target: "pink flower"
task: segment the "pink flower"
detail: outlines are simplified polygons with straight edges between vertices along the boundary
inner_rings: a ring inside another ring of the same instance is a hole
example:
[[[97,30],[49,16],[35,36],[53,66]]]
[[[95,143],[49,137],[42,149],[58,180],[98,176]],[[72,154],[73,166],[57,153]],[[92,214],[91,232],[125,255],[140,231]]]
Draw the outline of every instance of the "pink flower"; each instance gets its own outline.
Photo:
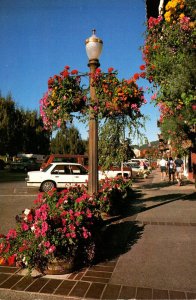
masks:
[[[51,242],[47,241],[45,243],[44,241],[44,246],[48,248],[50,247],[50,243]]]
[[[71,235],[71,238],[76,238],[76,234],[77,233],[73,232],[69,235]]]
[[[87,211],[87,216],[88,218],[92,218],[92,214],[90,210],[88,208]]]
[[[74,225],[72,224],[70,224],[69,227],[70,230],[73,231],[76,229]]]
[[[36,226],[34,230],[36,238],[37,238],[41,235],[41,231],[39,227]]]
[[[22,223],[21,225],[21,229],[24,231],[26,231],[30,228],[29,227],[26,223]]]
[[[41,233],[44,237],[45,236],[48,229],[48,225],[47,222],[43,222],[42,224],[42,228]]]
[[[49,249],[49,253],[53,253],[56,249],[57,248],[53,245],[51,245],[51,247]]]
[[[157,25],[162,21],[163,17],[161,16],[157,17],[159,18],[150,17],[148,21],[148,28],[151,29]]]
[[[14,229],[10,229],[6,237],[7,239],[12,238],[16,238],[17,234],[16,230]]]
[[[60,129],[61,125],[61,120],[60,118],[57,122],[57,127],[59,127]]]

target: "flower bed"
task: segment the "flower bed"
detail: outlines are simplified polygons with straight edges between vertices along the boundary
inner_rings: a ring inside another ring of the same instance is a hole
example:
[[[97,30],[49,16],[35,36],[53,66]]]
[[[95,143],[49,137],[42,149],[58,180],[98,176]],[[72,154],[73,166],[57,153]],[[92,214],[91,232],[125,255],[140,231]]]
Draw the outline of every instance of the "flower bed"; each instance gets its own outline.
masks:
[[[43,272],[47,271],[48,264],[56,258],[71,261],[74,259],[75,265],[84,264],[92,262],[96,251],[95,246],[94,239],[103,221],[101,217],[102,212],[108,213],[113,212],[117,213],[117,207],[124,205],[127,192],[131,187],[131,182],[119,177],[115,179],[109,180],[100,183],[100,190],[98,194],[93,196],[88,195],[86,187],[77,186],[66,189],[59,192],[55,189],[47,193],[40,193],[34,202],[35,206],[33,208],[24,210],[21,215],[16,216],[16,229],[10,229],[7,235],[1,235],[0,240],[0,264],[16,265],[20,267],[28,268],[30,271],[35,268]],[[117,192],[119,198],[114,199]],[[118,200],[118,205],[115,204]]]

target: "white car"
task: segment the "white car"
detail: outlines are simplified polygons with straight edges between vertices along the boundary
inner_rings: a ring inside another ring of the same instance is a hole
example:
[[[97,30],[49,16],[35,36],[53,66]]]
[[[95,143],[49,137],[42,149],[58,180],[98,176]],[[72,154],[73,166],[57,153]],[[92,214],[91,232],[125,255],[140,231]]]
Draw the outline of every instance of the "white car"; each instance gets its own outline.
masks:
[[[31,171],[27,173],[26,183],[28,187],[38,187],[42,191],[47,192],[54,188],[64,188],[72,185],[72,186],[77,184],[82,185],[82,184],[87,185],[88,177],[88,170],[80,164],[74,163],[66,163],[60,162],[62,163],[53,163],[49,164],[46,168],[41,171]],[[128,179],[131,178],[132,173],[130,168],[126,171],[121,172],[118,168],[114,168],[109,171],[102,172],[102,171],[98,170],[98,180],[104,179],[107,177],[113,178],[117,176],[123,176]]]
[[[37,187],[42,191],[47,192],[52,189],[55,188],[64,188],[72,185],[72,186],[76,184],[83,185],[81,184],[87,185],[88,177],[88,170],[81,165],[76,163],[51,163],[51,164],[47,166],[44,170],[40,171],[31,171],[27,173],[26,183],[28,187]],[[99,179],[101,179],[105,178],[105,176],[100,170],[99,172]]]
[[[151,172],[147,169],[142,168],[138,162],[130,162],[130,161],[124,164],[127,166],[130,166],[132,169],[132,177],[135,178],[139,177],[146,178],[147,178],[150,173]]]

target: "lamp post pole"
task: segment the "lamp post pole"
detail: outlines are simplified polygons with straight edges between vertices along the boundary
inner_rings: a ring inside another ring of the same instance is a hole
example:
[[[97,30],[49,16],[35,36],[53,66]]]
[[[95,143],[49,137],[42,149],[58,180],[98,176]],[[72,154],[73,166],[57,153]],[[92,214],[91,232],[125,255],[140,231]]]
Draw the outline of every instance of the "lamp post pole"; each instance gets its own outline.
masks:
[[[88,187],[88,191],[90,195],[91,195],[98,192],[98,119],[96,115],[91,111],[89,117],[89,170]],[[98,59],[101,53],[103,43],[101,39],[97,38],[95,34],[95,30],[93,30],[93,34],[90,38],[86,40],[86,50],[89,60],[88,66],[90,69],[90,73],[93,74],[100,65],[99,61]],[[90,94],[91,102],[95,103],[96,97],[95,88],[92,84],[93,79],[91,75],[90,78]]]

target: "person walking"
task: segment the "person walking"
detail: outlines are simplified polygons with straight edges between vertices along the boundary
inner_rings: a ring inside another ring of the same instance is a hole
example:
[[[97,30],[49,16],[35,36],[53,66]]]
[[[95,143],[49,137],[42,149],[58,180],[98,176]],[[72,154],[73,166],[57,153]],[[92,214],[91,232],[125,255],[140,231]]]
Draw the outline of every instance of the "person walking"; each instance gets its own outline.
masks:
[[[167,162],[164,158],[163,156],[159,163],[161,172],[161,180],[164,181],[166,176],[167,164]]]
[[[171,179],[174,184],[175,174],[175,166],[174,161],[172,157],[169,157],[168,164],[168,170],[169,178],[169,182],[171,182]]]
[[[177,181],[179,186],[182,185],[182,177],[183,169],[184,163],[183,165],[183,160],[182,160],[180,155],[177,155],[177,159],[174,161],[176,170],[176,175]]]

